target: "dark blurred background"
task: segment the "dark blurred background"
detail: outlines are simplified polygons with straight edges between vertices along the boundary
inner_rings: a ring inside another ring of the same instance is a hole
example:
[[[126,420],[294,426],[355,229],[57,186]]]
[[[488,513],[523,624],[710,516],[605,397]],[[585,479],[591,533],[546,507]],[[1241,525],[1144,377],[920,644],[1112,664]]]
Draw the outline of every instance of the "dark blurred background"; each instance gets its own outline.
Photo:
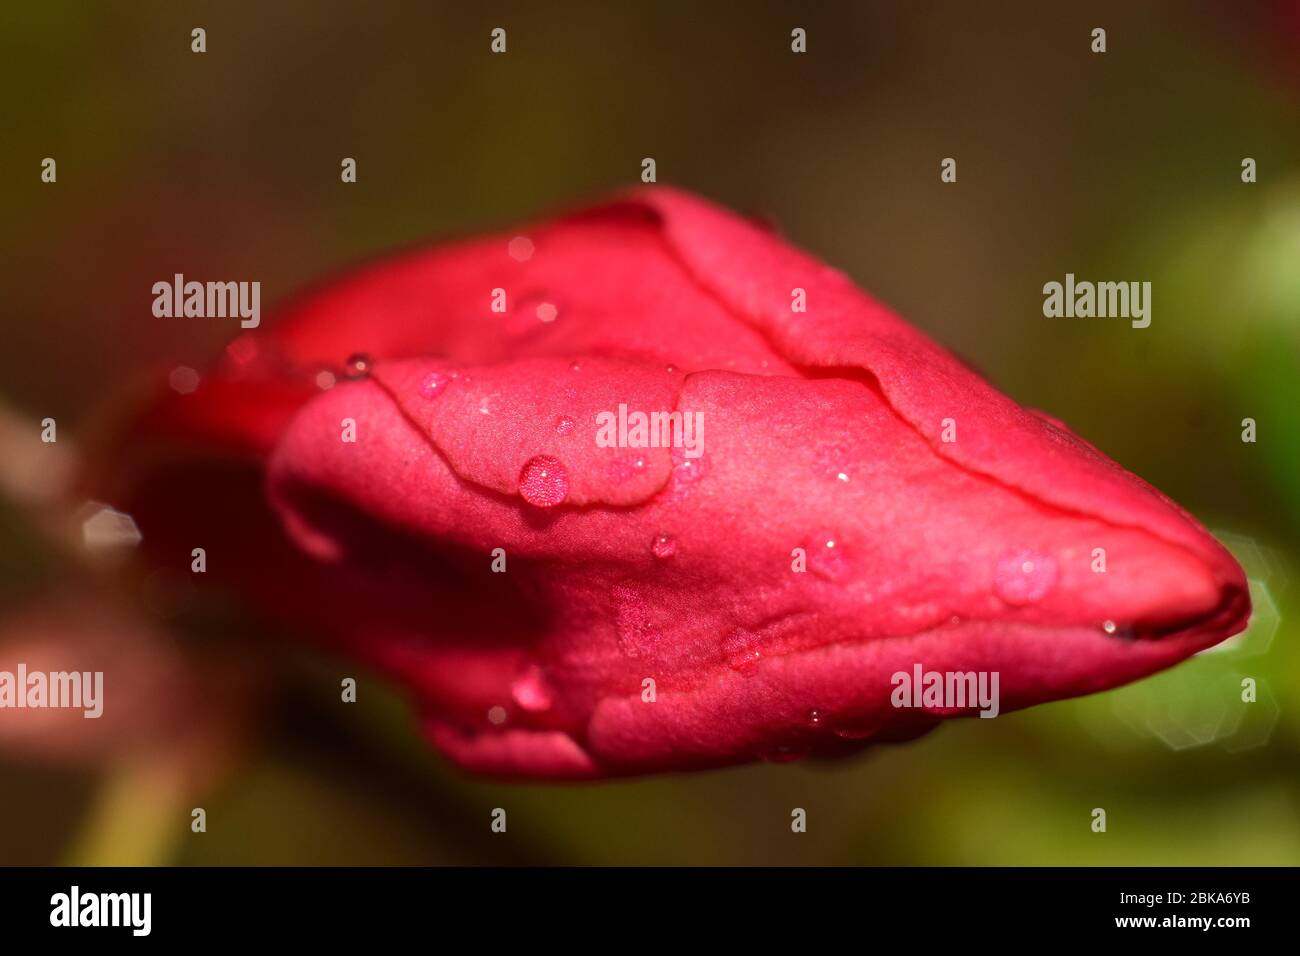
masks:
[[[1296,710],[1300,529],[1300,9],[1296,2],[1220,3],[741,3],[51,2],[7,4],[0,33],[0,271],[5,347],[0,353],[0,649],[83,646],[148,662],[130,726],[0,729],[0,863],[934,863],[1300,864],[1300,711]],[[1021,403],[1048,411],[1189,509],[1233,549],[1251,577],[1257,615],[1244,638],[1128,688],[984,721],[953,721],[919,741],[834,764],[799,763],[585,786],[506,786],[465,777],[424,746],[402,702],[373,688],[340,714],[337,663],[259,629],[216,601],[176,611],[122,564],[85,555],[80,525],[97,507],[59,497],[77,448],[100,440],[105,406],[150,368],[206,365],[231,338],[233,322],[154,320],[151,284],[174,273],[261,279],[264,308],[353,261],[424,240],[507,225],[636,182],[645,156],[656,158],[659,178],[775,223],[790,240],[827,260],[965,358]],[[1043,318],[1041,287],[1064,276],[1153,282],[1153,324]],[[30,444],[46,416],[58,419],[60,459]],[[508,808],[509,836],[488,832],[492,807]],[[508,53],[489,54],[489,31],[508,30]],[[808,810],[808,833],[790,833],[791,807]],[[357,158],[358,183],[340,183],[341,158]],[[958,183],[939,183],[942,158],[958,160]],[[808,54],[790,53],[792,28],[807,29]],[[39,181],[44,156],[58,160],[56,185]],[[1258,702],[1240,702],[1242,677],[1258,680]],[[1090,831],[1092,808],[1108,810],[1108,833]],[[1107,29],[1107,53],[1090,52],[1092,28]],[[1258,183],[1241,182],[1242,158],[1258,161]],[[1242,418],[1258,420],[1258,442],[1241,442]],[[190,832],[190,808],[202,806],[208,832]],[[207,30],[207,53],[190,52],[192,28]]]

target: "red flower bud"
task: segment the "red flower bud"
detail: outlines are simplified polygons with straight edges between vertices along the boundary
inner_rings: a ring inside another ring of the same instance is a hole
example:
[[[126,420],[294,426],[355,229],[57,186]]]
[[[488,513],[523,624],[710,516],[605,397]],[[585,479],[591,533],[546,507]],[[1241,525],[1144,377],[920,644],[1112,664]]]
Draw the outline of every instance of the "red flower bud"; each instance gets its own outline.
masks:
[[[1055,422],[1021,408],[835,272],[747,222],[688,195],[657,189],[527,230],[435,248],[372,266],[307,298],[279,323],[232,347],[235,357],[191,395],[170,398],[141,422],[130,454],[146,467],[129,504],[149,541],[177,551],[209,541],[208,560],[265,605],[392,675],[412,692],[433,741],[459,763],[482,772],[545,777],[583,777],[721,765],[767,756],[847,753],[869,741],[907,738],[978,705],[896,700],[899,673],[996,673],[1002,711],[1115,686],[1168,666],[1243,629],[1250,607],[1241,568],[1187,513]],[[182,439],[203,452],[160,460],[144,450],[176,452]],[[337,369],[338,385],[314,395],[319,370]]]

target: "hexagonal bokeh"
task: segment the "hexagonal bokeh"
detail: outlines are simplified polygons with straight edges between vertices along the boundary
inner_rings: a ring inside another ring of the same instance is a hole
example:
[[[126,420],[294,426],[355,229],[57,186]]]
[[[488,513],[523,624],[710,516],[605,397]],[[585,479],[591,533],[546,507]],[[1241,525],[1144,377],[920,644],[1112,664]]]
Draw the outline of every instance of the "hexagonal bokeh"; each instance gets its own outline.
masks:
[[[1246,674],[1234,674],[1239,691],[1238,700],[1242,693],[1242,681],[1249,678],[1255,681],[1255,700],[1251,702],[1242,701],[1243,716],[1238,725],[1234,734],[1222,743],[1226,752],[1235,753],[1264,746],[1271,737],[1278,723],[1280,708],[1273,694],[1265,681],[1258,676]]]
[[[129,515],[97,502],[90,502],[83,509],[82,531],[84,547],[89,551],[98,552],[109,551],[137,546],[142,540],[142,536],[133,518]]]
[[[1183,750],[1225,741],[1233,737],[1245,715],[1244,705],[1240,703],[1239,682],[1215,666],[1189,662],[1184,665],[1114,692],[1112,704],[1115,714],[1140,737],[1154,737],[1172,750]]]

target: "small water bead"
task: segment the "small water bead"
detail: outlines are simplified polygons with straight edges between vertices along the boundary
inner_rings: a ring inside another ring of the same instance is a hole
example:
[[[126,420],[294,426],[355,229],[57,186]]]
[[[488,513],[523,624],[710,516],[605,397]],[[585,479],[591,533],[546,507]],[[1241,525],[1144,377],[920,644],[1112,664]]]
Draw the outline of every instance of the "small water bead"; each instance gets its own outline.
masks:
[[[571,434],[576,426],[576,422],[571,416],[562,416],[556,421],[555,428],[555,432],[559,435],[563,436]]]
[[[558,316],[558,309],[553,303],[547,302],[542,302],[536,308],[536,314],[538,319],[544,323],[549,323],[554,321]]]
[[[832,580],[841,580],[849,570],[842,544],[832,532],[825,532],[813,538],[812,545],[808,550],[808,558],[811,569],[820,576]]]
[[[615,460],[610,463],[608,470],[609,480],[615,484],[622,484],[643,473],[647,463],[643,456],[634,456]]]
[[[333,387],[336,383],[336,376],[332,371],[324,369],[317,372],[314,379],[317,388],[323,390],[327,390]]]
[[[808,714],[808,720],[811,725],[817,726],[821,724],[822,720],[822,715],[817,709],[811,709]]]
[[[346,377],[351,380],[357,380],[367,378],[373,367],[373,359],[365,353],[355,353],[346,360],[344,372]]]
[[[425,400],[432,400],[442,395],[451,380],[448,376],[440,372],[435,371],[427,374],[421,381],[419,388],[419,393]]]
[[[704,476],[708,469],[706,456],[702,456],[692,458],[686,456],[684,447],[673,446],[670,451],[673,464],[673,480],[674,494],[681,494]]]
[[[567,470],[561,461],[553,456],[540,455],[532,458],[524,465],[519,478],[519,492],[526,502],[535,507],[548,508],[561,504],[567,497],[569,490]]]
[[[1114,635],[1117,630],[1117,624],[1112,620],[1106,620],[1102,626],[1103,631],[1109,635]]]
[[[1010,605],[1021,606],[1031,604],[1043,599],[1054,587],[1058,576],[1057,562],[1051,557],[1029,549],[1019,549],[1005,553],[996,563],[994,574],[994,590],[1001,599]]]
[[[653,554],[657,559],[664,560],[670,559],[675,555],[677,548],[677,543],[675,538],[666,534],[659,534],[653,540],[651,544],[651,550]]]
[[[782,745],[758,753],[759,759],[771,763],[787,763],[799,760],[806,756],[806,751],[797,747],[789,745]]]
[[[723,653],[727,663],[735,671],[748,675],[755,671],[762,659],[758,636],[751,632],[743,629],[737,629],[723,640]]]
[[[498,705],[490,708],[487,714],[489,722],[494,725],[499,726],[506,722],[507,713],[504,707]]]

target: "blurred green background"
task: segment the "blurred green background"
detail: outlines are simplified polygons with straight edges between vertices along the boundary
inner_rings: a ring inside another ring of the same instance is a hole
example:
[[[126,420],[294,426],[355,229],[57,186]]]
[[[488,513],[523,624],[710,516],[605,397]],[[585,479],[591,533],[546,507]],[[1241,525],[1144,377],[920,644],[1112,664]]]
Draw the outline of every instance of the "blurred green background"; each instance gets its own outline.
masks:
[[[500,227],[637,181],[642,157],[656,158],[659,178],[770,221],[971,362],[1020,403],[1046,410],[1192,511],[1234,550],[1250,575],[1258,612],[1246,636],[1135,686],[988,720],[952,721],[924,739],[833,764],[798,763],[584,786],[506,786],[468,778],[428,751],[401,701],[367,682],[356,707],[338,707],[338,665],[218,608],[152,616],[183,659],[237,661],[230,684],[255,686],[205,707],[196,734],[125,755],[111,740],[71,759],[0,736],[0,863],[109,863],[1300,864],[1300,712],[1296,704],[1300,597],[1300,20],[1295,2],[1094,4],[869,2],[804,4],[412,3],[372,2],[10,3],[0,33],[0,272],[5,343],[0,362],[10,442],[55,416],[62,444],[94,442],[103,400],[140,371],[168,363],[203,367],[230,338],[230,323],[154,320],[150,285],[171,273],[260,278],[264,306],[358,259],[439,236]],[[59,506],[11,488],[0,508],[0,644],[4,615],[93,593],[139,614],[141,587],[121,568],[91,570],[58,542]],[[1140,332],[1122,321],[1044,319],[1041,286],[1070,270],[1083,278],[1152,280],[1153,324]],[[489,30],[507,28],[508,54],[489,54]],[[489,833],[491,808],[508,809],[509,834]],[[342,157],[358,159],[358,184],[339,183]],[[940,184],[939,161],[957,158],[958,183]],[[40,160],[58,159],[58,184],[40,183]],[[808,30],[808,54],[789,52],[793,27]],[[791,808],[808,810],[808,833],[790,833]],[[1240,702],[1241,677],[1258,680],[1259,701]],[[191,28],[206,28],[208,53],[190,53]],[[1090,53],[1090,30],[1107,29],[1108,53]],[[189,832],[193,806],[207,809],[208,832]],[[1242,157],[1257,159],[1258,183],[1241,183]],[[1090,831],[1092,808],[1108,810],[1108,833]],[[1240,441],[1245,416],[1258,420],[1258,443]]]

